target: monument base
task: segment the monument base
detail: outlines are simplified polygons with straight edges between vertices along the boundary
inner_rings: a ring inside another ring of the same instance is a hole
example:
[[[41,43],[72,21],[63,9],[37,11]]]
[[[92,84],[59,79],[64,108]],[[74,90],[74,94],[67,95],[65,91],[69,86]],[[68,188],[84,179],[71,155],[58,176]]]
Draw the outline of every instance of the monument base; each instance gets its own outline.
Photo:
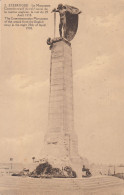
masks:
[[[89,163],[87,159],[84,159],[78,155],[79,156],[74,157],[70,158],[72,157],[65,157],[61,158],[63,157],[59,158],[54,156],[46,155],[45,152],[45,150],[43,155],[43,152],[40,160],[39,163],[43,163],[47,162],[51,164],[53,167],[58,168],[62,170],[63,168],[68,166],[69,167],[70,167],[75,171],[78,178],[82,178],[82,170],[84,164],[86,168],[89,168]]]

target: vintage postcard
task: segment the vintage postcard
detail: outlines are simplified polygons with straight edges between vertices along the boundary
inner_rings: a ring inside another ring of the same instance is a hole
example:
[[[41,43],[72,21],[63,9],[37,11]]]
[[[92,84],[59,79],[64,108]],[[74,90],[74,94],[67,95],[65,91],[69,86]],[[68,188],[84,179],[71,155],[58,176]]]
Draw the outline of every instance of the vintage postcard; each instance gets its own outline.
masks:
[[[0,170],[0,195],[52,195],[65,194],[69,195],[73,194],[94,195],[124,195],[124,189],[124,81],[124,0],[80,0],[76,1],[72,0],[53,1],[49,0],[0,0],[0,7],[1,12],[0,21],[0,52],[1,56],[0,63]]]

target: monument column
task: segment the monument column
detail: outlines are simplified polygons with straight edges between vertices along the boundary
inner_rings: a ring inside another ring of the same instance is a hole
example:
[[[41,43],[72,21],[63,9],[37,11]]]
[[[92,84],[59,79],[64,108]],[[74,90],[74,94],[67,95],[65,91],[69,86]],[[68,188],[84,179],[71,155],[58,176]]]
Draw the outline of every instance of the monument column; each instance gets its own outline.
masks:
[[[45,141],[46,149],[48,156],[51,156],[55,158],[61,158],[59,159],[69,158],[74,156],[77,155],[78,151],[77,146],[77,138],[74,131],[73,102],[73,85],[72,64],[72,51],[70,42],[62,38],[59,38],[54,40],[51,49],[51,58],[50,79],[50,95],[49,100],[48,129],[47,133],[45,137]]]
[[[59,27],[60,37],[52,39],[50,38],[47,39],[47,44],[50,45],[51,52],[50,75],[50,87],[49,104],[48,123],[48,127],[47,132],[45,136],[45,151],[48,161],[55,164],[54,162],[59,161],[60,167],[64,163],[64,167],[69,165],[76,170],[76,173],[81,175],[82,161],[81,157],[78,154],[78,145],[77,136],[74,130],[74,121],[73,98],[73,87],[72,54],[72,50],[70,41],[73,39],[77,31],[78,25],[78,16],[81,12],[76,8],[71,6],[59,4],[57,8],[51,12],[59,12],[60,18],[60,22]],[[55,20],[54,23],[55,25]]]

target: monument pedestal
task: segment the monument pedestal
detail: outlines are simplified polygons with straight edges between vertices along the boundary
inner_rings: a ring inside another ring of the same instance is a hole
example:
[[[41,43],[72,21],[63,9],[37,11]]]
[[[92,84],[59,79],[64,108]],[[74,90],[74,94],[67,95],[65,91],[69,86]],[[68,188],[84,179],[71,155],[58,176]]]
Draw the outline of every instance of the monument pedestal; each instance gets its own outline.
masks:
[[[74,127],[74,122],[73,99],[73,83],[72,60],[72,50],[70,42],[62,38],[52,40],[50,48],[51,48],[51,52],[50,75],[50,90],[49,103],[48,124],[48,128],[47,132],[45,136],[45,148],[46,158],[50,161],[48,162],[52,161],[53,163],[60,164],[60,166],[69,165],[73,167],[73,162],[78,164],[83,165],[79,155],[78,154],[78,144],[77,135],[75,134]]]

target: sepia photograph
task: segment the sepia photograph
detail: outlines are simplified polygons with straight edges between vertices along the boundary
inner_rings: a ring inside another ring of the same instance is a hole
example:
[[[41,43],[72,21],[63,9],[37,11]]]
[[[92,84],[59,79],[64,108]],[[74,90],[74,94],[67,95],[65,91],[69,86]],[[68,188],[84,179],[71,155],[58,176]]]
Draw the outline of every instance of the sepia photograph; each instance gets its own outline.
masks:
[[[0,0],[0,111],[0,195],[111,195],[124,195],[124,37],[124,0],[61,0]]]

